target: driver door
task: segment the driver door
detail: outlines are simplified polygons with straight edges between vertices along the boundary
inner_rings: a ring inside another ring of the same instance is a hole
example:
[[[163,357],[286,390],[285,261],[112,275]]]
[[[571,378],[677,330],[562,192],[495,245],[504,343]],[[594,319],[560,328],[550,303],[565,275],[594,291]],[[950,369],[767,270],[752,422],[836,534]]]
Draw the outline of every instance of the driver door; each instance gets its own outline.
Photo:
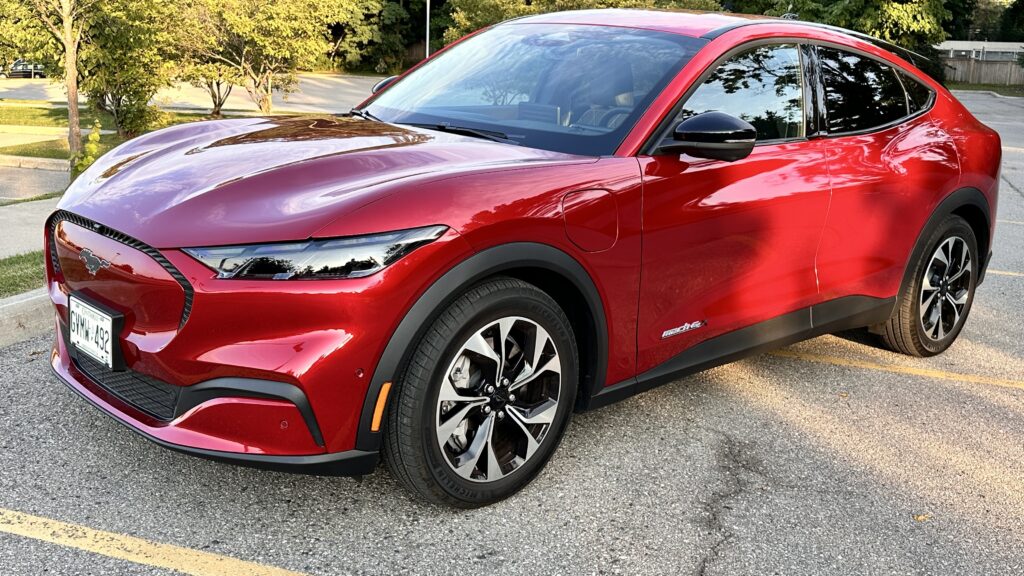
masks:
[[[802,311],[818,301],[815,258],[830,200],[830,185],[823,142],[807,138],[813,129],[813,97],[807,81],[801,47],[793,42],[743,47],[715,65],[679,109],[666,134],[681,120],[704,112],[719,111],[741,118],[757,128],[757,143],[749,157],[733,162],[697,158],[686,155],[652,155],[639,157],[643,174],[643,241],[638,333],[638,375],[646,372],[700,342],[798,310],[791,322],[797,326],[811,318]]]

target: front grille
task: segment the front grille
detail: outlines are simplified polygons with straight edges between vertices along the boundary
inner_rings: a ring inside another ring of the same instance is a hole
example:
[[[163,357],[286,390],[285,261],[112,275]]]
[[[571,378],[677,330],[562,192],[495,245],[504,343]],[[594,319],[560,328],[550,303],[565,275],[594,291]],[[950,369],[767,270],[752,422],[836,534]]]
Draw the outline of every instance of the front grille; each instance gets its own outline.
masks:
[[[95,383],[125,402],[159,420],[168,421],[174,418],[177,403],[181,388],[131,370],[113,371],[84,354],[78,354],[74,364]]]
[[[119,242],[146,254],[164,268],[182,288],[184,292],[184,304],[179,329],[184,326],[191,312],[194,296],[194,290],[183,274],[156,249],[132,237],[86,218],[64,210],[59,210],[53,214],[47,228],[49,237],[51,266],[55,272],[60,272],[60,265],[57,257],[55,232],[57,223],[61,221],[66,221]]]

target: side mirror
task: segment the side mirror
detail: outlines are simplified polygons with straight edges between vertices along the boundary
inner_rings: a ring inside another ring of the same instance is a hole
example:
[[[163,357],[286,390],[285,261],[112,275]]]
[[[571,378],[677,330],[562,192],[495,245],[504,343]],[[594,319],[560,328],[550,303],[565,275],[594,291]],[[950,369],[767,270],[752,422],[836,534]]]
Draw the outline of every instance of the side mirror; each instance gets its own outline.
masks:
[[[667,153],[676,154],[685,153],[695,157],[721,160],[729,162],[736,161],[746,157],[750,154],[756,141],[757,131],[750,123],[725,113],[712,111],[694,116],[680,122],[674,130],[672,139],[664,141],[658,149],[658,153]]]
[[[373,95],[379,92],[396,80],[399,76],[395,75],[383,79],[378,82],[372,87],[371,92]]]

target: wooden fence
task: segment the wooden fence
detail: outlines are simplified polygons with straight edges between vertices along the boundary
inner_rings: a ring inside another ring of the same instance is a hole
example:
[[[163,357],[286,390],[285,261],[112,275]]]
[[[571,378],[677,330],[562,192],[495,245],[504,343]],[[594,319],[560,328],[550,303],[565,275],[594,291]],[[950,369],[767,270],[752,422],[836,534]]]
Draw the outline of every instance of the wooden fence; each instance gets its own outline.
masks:
[[[1016,85],[1024,85],[1024,68],[1015,61],[987,61],[963,58],[955,58],[951,59],[942,59],[946,72],[947,81],[958,83],[981,84]]]

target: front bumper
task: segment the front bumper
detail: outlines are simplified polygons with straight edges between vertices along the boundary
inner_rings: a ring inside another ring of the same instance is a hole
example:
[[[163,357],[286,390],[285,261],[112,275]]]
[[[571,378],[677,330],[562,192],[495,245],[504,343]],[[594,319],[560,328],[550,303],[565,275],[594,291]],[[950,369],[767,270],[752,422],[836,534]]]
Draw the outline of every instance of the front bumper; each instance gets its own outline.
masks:
[[[361,476],[373,472],[378,465],[379,453],[354,450],[340,452],[303,455],[275,455],[253,452],[206,449],[175,442],[169,439],[178,437],[195,442],[194,435],[202,436],[201,432],[172,424],[160,427],[128,413],[131,408],[117,406],[117,400],[105,396],[102,389],[92,382],[71,363],[63,342],[59,342],[51,359],[51,368],[59,380],[73,391],[116,421],[145,438],[163,447],[194,456],[246,466],[287,472],[320,475]],[[237,449],[255,448],[238,446]],[[70,361],[64,362],[62,356]]]
[[[208,268],[175,248],[157,249],[99,223],[61,209],[52,216],[46,230],[48,292],[55,309],[55,338],[51,365],[63,382],[112,417],[160,445],[201,456],[266,467],[300,468],[310,473],[361,474],[372,470],[378,459],[374,449],[357,443],[358,436],[380,434],[362,423],[364,414],[373,410],[377,397],[368,398],[369,382],[388,339],[426,281],[422,270],[444,271],[467,250],[463,242],[446,249],[458,236],[452,233],[407,255],[401,262],[369,277],[345,280],[279,282],[217,279]],[[70,294],[104,307],[123,318],[115,344],[121,348],[114,372],[74,355],[66,339]]]

